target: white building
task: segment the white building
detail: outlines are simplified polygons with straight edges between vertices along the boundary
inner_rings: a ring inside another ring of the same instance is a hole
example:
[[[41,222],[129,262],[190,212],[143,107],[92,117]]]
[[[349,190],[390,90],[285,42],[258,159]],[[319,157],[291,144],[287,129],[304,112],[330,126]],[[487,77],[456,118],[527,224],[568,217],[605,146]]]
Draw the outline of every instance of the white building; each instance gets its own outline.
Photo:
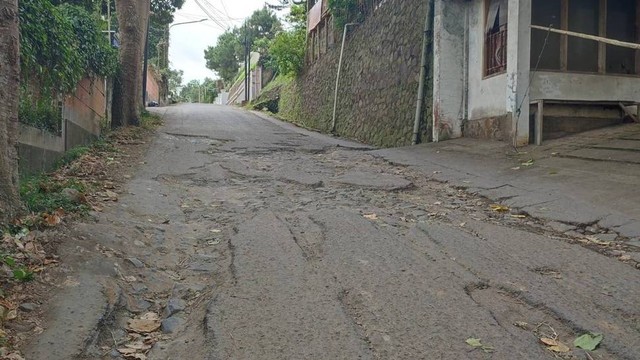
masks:
[[[554,31],[561,30],[637,44],[640,34],[640,0],[435,0],[433,38],[433,136],[435,141],[464,136],[494,138],[511,141],[520,146],[534,141],[536,134],[536,114],[544,114],[544,137],[549,138],[568,133],[621,122],[625,115],[620,105],[632,106],[640,101],[640,51]],[[536,30],[532,25],[546,28]]]

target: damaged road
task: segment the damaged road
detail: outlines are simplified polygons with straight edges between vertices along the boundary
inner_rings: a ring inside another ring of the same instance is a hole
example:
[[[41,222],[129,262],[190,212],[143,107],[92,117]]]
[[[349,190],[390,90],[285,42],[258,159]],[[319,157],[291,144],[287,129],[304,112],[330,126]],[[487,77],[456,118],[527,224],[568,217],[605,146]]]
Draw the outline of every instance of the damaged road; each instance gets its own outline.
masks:
[[[28,359],[112,358],[155,359],[318,359],[636,359],[640,357],[640,278],[638,248],[602,240],[589,242],[524,214],[493,206],[490,200],[430,179],[408,167],[387,163],[361,145],[303,131],[231,107],[184,105],[162,109],[166,124],[158,133],[139,171],[133,176],[117,201],[74,228],[74,239],[62,251],[61,258],[74,259],[68,279],[76,279],[48,304],[50,316],[45,329],[24,351]],[[572,341],[587,332],[605,335],[597,350],[588,353],[575,347]],[[591,228],[592,235],[615,240],[616,235],[603,228]],[[539,339],[548,337],[568,347],[551,349]],[[625,257],[611,256],[614,250]]]

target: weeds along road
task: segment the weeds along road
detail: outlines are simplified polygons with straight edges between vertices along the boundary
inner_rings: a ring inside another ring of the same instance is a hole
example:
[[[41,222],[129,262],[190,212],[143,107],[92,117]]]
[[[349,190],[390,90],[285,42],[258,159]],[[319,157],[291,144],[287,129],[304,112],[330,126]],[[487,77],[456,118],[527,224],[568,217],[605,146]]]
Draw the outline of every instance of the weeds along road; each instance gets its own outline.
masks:
[[[161,109],[166,123],[159,131],[142,166],[127,185],[126,194],[92,221],[76,225],[76,233],[111,256],[107,263],[117,263],[116,273],[94,271],[95,283],[106,287],[108,310],[93,330],[92,341],[81,343],[82,358],[107,358],[122,356],[124,347],[153,359],[517,359],[589,358],[572,344],[574,339],[585,332],[604,333],[604,341],[589,356],[594,359],[640,359],[640,272],[629,265],[564,239],[530,219],[503,215],[492,211],[487,200],[430,180],[406,167],[394,166],[375,157],[360,145],[293,129],[234,108],[209,105],[182,105]],[[58,336],[80,335],[63,306],[58,319],[27,349],[28,358],[65,358]],[[154,329],[132,336],[132,320],[151,312],[160,317],[147,319]],[[547,336],[569,346],[569,352],[553,352],[539,341]],[[83,301],[92,293],[80,286]]]

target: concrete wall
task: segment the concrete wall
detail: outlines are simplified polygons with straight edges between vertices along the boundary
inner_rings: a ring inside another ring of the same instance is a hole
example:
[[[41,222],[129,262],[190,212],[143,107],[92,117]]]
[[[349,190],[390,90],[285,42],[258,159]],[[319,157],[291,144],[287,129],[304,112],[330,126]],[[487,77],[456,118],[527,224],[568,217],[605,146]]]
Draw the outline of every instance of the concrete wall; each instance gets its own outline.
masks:
[[[540,72],[533,73],[532,81],[530,100],[547,99],[572,100],[599,101],[640,101],[640,78],[631,76],[622,76],[591,74],[565,73],[558,72]]]
[[[63,118],[66,122],[66,126],[63,130],[66,140],[67,149],[80,145],[85,145],[90,143],[96,139],[100,134],[102,124],[105,120],[107,102],[104,79],[95,78],[97,79],[84,78],[78,85],[75,93],[66,97],[63,109]]]
[[[379,146],[401,146],[410,144],[414,119],[419,76],[424,23],[427,1],[387,0],[358,27],[350,31],[345,45],[344,60],[338,98],[336,129],[339,135]],[[331,131],[334,89],[341,42],[337,40],[335,44],[330,44],[326,53],[306,69],[304,74],[282,90],[279,107],[281,117],[308,127],[324,131]],[[425,119],[431,115],[431,102],[428,98]],[[423,121],[422,138],[427,138],[426,121]]]
[[[22,124],[19,124],[19,134],[18,151],[20,159],[19,162],[20,175],[27,175],[36,173],[48,169],[61,157],[65,150],[64,138],[50,133],[46,131]]]
[[[64,99],[63,114],[63,124],[62,135],[60,136],[22,124],[20,124],[20,131],[18,143],[18,150],[20,158],[19,163],[21,174],[31,174],[51,169],[57,160],[63,155],[65,151],[77,146],[91,144],[100,134],[101,126],[105,120],[107,101],[104,79],[95,79],[85,78],[77,86],[75,93],[68,96]]]
[[[433,58],[433,138],[434,142],[462,136],[462,119],[464,118],[465,84],[466,21],[468,2],[461,0],[435,1],[434,17]]]

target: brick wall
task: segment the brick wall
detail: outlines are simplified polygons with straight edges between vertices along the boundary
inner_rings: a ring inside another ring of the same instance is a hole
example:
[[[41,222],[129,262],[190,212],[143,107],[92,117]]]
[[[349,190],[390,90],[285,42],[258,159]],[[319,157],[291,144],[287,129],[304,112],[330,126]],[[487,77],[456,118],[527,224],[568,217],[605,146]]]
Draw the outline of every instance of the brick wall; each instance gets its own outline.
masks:
[[[156,78],[154,73],[152,69],[148,67],[147,74],[147,97],[146,95],[147,102],[154,101],[160,103],[160,89],[159,82]]]

